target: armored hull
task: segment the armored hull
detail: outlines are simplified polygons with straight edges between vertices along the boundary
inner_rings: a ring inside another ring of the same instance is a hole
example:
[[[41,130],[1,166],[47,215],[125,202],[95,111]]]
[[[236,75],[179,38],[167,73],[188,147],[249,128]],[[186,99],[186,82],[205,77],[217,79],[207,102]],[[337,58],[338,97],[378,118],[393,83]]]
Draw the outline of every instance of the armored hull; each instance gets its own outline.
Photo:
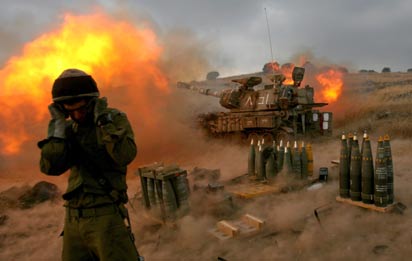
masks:
[[[327,103],[314,103],[314,90],[311,86],[300,87],[300,83],[303,77],[303,68],[295,67],[294,76],[294,83],[291,85],[283,85],[284,75],[275,75],[271,78],[273,83],[257,87],[262,81],[261,77],[251,77],[233,80],[238,86],[234,88],[219,90],[215,90],[181,82],[178,83],[178,87],[192,90],[204,95],[213,96],[219,98],[220,105],[227,111],[206,113],[198,116],[200,124],[211,136],[229,136],[241,134],[242,138],[250,140],[253,139],[277,140],[286,139],[302,135],[302,136],[309,135],[315,136],[322,135],[330,135],[332,132],[332,112],[320,112],[317,108],[327,105]],[[296,76],[300,71],[301,77]]]

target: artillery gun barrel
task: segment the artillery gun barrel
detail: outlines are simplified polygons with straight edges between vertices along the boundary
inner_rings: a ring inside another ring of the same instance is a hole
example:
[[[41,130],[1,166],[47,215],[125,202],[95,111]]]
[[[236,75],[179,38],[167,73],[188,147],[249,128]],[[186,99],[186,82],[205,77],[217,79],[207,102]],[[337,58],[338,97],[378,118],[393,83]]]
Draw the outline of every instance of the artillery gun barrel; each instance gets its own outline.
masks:
[[[222,92],[220,91],[207,88],[202,88],[197,86],[182,82],[178,82],[177,84],[177,88],[181,88],[190,90],[195,91],[196,91],[201,94],[209,96],[213,96],[219,98],[222,96]]]

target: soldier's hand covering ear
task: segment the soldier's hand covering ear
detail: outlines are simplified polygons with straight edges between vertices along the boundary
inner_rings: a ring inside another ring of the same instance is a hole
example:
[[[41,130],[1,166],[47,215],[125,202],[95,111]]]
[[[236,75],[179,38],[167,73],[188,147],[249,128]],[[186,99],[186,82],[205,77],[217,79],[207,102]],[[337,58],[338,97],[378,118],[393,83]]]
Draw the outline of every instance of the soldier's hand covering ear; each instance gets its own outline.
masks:
[[[94,109],[94,117],[95,121],[98,126],[103,126],[113,121],[111,115],[106,111],[108,104],[107,105],[107,100],[104,96],[103,98],[97,99],[96,100],[95,106]]]
[[[59,104],[55,103],[53,103],[48,106],[48,108],[51,116],[51,120],[48,127],[48,138],[53,137],[64,139],[66,138],[65,132],[66,128],[66,115],[62,108]]]
[[[114,125],[114,119],[115,115],[107,109],[107,99],[105,97],[96,99],[94,110],[94,117],[96,125],[100,127],[102,135],[99,139],[105,144],[114,142],[125,134],[125,129]]]

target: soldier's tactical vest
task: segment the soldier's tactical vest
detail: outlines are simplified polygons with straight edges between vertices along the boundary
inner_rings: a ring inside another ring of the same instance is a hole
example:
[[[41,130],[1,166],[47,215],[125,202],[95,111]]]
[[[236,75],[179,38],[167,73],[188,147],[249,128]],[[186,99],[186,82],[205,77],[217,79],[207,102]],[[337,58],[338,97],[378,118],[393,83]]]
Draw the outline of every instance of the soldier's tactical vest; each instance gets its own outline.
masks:
[[[70,140],[69,144],[73,145],[70,149],[71,153],[72,165],[69,178],[67,191],[63,196],[64,199],[69,200],[73,191],[82,186],[84,192],[104,195],[109,193],[113,190],[124,196],[127,189],[126,180],[126,175],[127,167],[118,165],[110,156],[107,152],[105,146],[101,141],[102,130],[93,123],[83,126],[73,122],[68,136]],[[107,112],[111,114],[112,118],[121,113],[114,109],[106,109]]]

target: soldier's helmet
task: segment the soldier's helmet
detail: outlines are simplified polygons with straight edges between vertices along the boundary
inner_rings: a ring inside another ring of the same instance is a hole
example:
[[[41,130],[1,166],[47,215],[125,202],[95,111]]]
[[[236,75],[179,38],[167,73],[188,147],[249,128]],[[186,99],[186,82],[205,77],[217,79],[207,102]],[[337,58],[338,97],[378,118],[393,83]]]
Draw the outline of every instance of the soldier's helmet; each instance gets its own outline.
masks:
[[[74,69],[65,69],[60,75],[54,82],[52,89],[52,98],[54,102],[62,102],[79,98],[86,97],[99,97],[99,91],[96,83],[92,76],[88,74],[81,70],[72,68]]]

